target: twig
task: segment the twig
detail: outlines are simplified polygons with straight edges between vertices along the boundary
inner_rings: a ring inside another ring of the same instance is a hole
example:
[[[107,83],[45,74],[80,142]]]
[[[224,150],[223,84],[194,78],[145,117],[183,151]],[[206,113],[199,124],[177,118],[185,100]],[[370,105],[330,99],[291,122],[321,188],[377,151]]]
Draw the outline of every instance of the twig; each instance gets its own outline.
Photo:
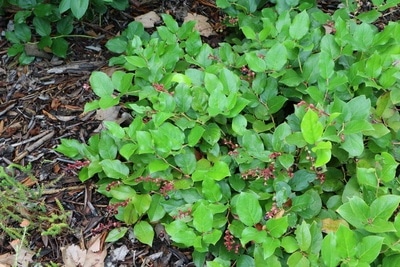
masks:
[[[29,153],[40,146],[46,141],[50,139],[54,136],[54,131],[51,132],[44,136],[40,139],[25,149],[25,151],[21,153],[12,161],[17,162],[18,162],[23,158]]]

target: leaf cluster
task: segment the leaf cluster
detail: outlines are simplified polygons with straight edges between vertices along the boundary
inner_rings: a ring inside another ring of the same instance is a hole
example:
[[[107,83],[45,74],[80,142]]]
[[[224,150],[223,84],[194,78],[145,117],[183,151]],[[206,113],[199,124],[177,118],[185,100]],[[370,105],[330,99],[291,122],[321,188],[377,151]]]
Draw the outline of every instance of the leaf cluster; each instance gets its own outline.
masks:
[[[197,266],[276,266],[395,266],[400,257],[397,239],[400,235],[398,207],[400,203],[398,181],[400,117],[398,109],[400,101],[399,74],[400,24],[392,21],[380,32],[371,22],[352,19],[347,8],[339,9],[332,15],[326,14],[307,1],[280,1],[273,7],[258,9],[260,1],[225,1],[216,2],[238,21],[238,29],[245,37],[230,36],[215,49],[202,41],[192,21],[179,25],[170,15],[163,15],[164,24],[150,35],[139,22],[132,22],[120,36],[107,42],[107,47],[118,55],[110,60],[110,65],[121,66],[110,76],[102,72],[91,73],[90,85],[99,98],[85,106],[86,111],[120,105],[132,115],[132,121],[125,126],[113,121],[104,122],[105,130],[91,137],[86,144],[73,140],[64,139],[56,150],[76,160],[84,159],[91,162],[78,173],[82,182],[98,176],[99,191],[110,198],[110,206],[115,208],[115,217],[133,228],[135,235],[141,242],[151,245],[156,236],[154,226],[161,223],[176,246],[194,248],[193,259]],[[119,238],[126,232],[127,228],[110,233],[109,242]]]

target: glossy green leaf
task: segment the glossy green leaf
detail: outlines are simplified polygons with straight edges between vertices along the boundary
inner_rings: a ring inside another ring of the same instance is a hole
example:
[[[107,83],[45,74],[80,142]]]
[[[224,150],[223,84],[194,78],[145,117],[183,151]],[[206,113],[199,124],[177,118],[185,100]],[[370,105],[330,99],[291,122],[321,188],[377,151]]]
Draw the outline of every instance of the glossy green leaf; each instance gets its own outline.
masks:
[[[343,138],[345,139],[344,141],[341,145],[341,147],[349,153],[349,157],[356,157],[360,156],[363,152],[364,150],[364,146],[362,134],[349,134],[351,135],[347,135]]]
[[[251,70],[257,72],[262,72],[266,70],[267,68],[267,64],[265,60],[264,59],[265,55],[255,52],[249,52],[251,53],[246,53],[245,57],[248,65]]]
[[[128,227],[118,227],[120,228],[115,228],[111,230],[108,234],[106,239],[105,242],[115,242],[119,240],[120,239],[125,236],[126,232],[128,231]]]
[[[150,206],[147,212],[147,216],[149,217],[150,222],[156,222],[158,221],[165,216],[166,212],[161,204],[161,203],[164,198],[159,194],[155,194],[151,196],[152,200],[150,204]]]
[[[219,185],[215,180],[209,179],[206,178],[202,183],[202,189],[201,191],[204,196],[208,201],[213,202],[217,202],[221,200],[223,196]]]
[[[380,236],[367,236],[362,239],[361,243],[359,243],[357,253],[357,257],[361,260],[367,263],[371,263],[377,258],[380,253],[384,238]]]
[[[75,0],[70,2],[70,7],[73,15],[78,19],[82,18],[83,16],[86,12],[88,8],[89,4],[89,0]]]
[[[266,223],[266,228],[268,232],[271,236],[275,238],[279,238],[284,234],[285,234],[289,225],[287,216],[283,216],[285,217],[277,218],[273,218],[269,219]]]
[[[310,109],[309,109],[304,116],[301,122],[301,130],[305,141],[310,144],[314,144],[321,138],[323,131],[323,126],[321,122],[319,122],[319,118],[318,114],[314,111]]]
[[[312,151],[316,153],[316,156],[315,167],[319,167],[324,165],[328,163],[329,162],[331,158],[331,154],[332,144],[330,141],[321,141],[323,142],[318,142],[316,146],[312,148]]]
[[[68,42],[63,38],[56,38],[54,39],[53,39],[51,47],[53,53],[57,56],[63,58],[65,58],[67,54],[68,46]]]
[[[196,161],[195,152],[189,149],[184,149],[182,152],[174,157],[176,163],[178,167],[182,170],[184,174],[191,174],[195,171],[196,167]]]
[[[252,226],[256,224],[261,220],[262,216],[262,211],[261,207],[257,198],[253,193],[241,192],[237,200],[236,205],[236,210],[238,215],[240,219],[244,224],[248,226]]]
[[[295,231],[296,239],[298,243],[300,250],[305,251],[306,251],[310,248],[312,239],[311,237],[311,233],[309,227],[309,225],[303,221],[302,224],[298,225]]]
[[[279,43],[275,43],[271,48],[266,54],[265,57],[266,67],[269,69],[277,71],[281,70],[285,65],[287,61],[287,52],[286,48],[283,44]]]
[[[246,118],[242,115],[237,115],[239,116],[234,117],[232,121],[232,129],[235,133],[239,135],[243,135],[246,129],[247,123],[247,122]]]
[[[355,227],[360,228],[364,228],[364,225],[368,222],[369,216],[369,211],[370,209],[363,199],[357,196],[354,196],[349,199],[349,201],[340,206],[337,211],[341,216],[344,219]]]
[[[290,26],[289,31],[290,37],[296,40],[299,40],[307,34],[309,30],[310,23],[310,19],[308,14],[305,10],[295,16]]]
[[[92,90],[96,93],[97,96],[102,97],[110,97],[114,90],[114,87],[111,79],[108,75],[103,72],[96,71],[91,74],[90,78],[90,82]]]
[[[174,220],[174,221],[170,223],[165,225],[165,228],[167,232],[170,236],[172,240],[176,242],[184,245],[189,247],[194,245],[194,242],[196,238],[196,234],[194,233],[193,229],[189,228],[185,222],[181,220]]]
[[[129,172],[129,168],[119,160],[103,159],[100,163],[105,173],[109,178],[122,179],[128,176]]]
[[[206,232],[211,231],[213,222],[213,214],[212,214],[210,209],[202,203],[200,203],[196,208],[193,213],[193,225],[197,231],[198,231],[202,233]]]
[[[133,229],[135,236],[141,243],[146,244],[150,246],[152,246],[153,241],[154,237],[154,231],[152,226],[146,221],[139,221],[133,228]]]
[[[347,227],[342,225],[340,225],[338,230],[336,233],[337,237],[337,241],[339,245],[338,247],[337,245],[337,251],[339,255],[343,258],[349,258],[353,257],[356,253],[357,250],[354,249],[357,245],[358,242],[354,232]]]
[[[193,147],[194,146],[197,144],[203,135],[203,134],[205,131],[205,130],[202,126],[198,125],[197,125],[193,128],[192,128],[188,136],[188,145]]]
[[[40,35],[42,36],[46,36],[50,35],[51,31],[51,26],[49,21],[43,18],[37,17],[35,17],[32,22],[35,27],[36,32]]]
[[[252,242],[259,243],[264,243],[267,238],[267,232],[266,232],[262,230],[261,231],[253,227],[246,227],[243,231],[241,236],[240,241],[243,247],[247,245],[246,244],[252,241]]]

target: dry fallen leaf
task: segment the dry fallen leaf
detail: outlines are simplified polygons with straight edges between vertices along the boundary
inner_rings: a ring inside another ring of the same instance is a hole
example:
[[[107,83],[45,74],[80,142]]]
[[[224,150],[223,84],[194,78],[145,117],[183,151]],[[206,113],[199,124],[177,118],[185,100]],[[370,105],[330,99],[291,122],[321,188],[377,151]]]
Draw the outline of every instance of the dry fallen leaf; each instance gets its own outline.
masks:
[[[18,266],[29,266],[31,262],[32,264],[32,259],[35,254],[35,253],[22,245],[20,240],[13,240],[10,244],[16,252],[17,251],[18,251],[17,258],[17,260],[19,264]]]
[[[322,220],[322,231],[325,233],[336,232],[341,224],[342,225],[348,226],[348,223],[344,220],[342,219],[334,220],[330,218],[327,218]]]
[[[65,247],[61,247],[61,249],[63,261],[65,267],[70,267],[83,266],[85,262],[86,254],[86,250],[81,249],[79,246],[75,245],[71,245],[66,248]]]
[[[141,22],[143,24],[144,28],[153,28],[155,25],[155,23],[159,23],[161,20],[159,16],[153,11],[148,12],[148,13],[135,17],[135,21]]]
[[[199,31],[200,35],[205,36],[203,37],[208,37],[212,35],[216,35],[216,34],[211,25],[207,22],[208,20],[208,18],[202,15],[187,13],[189,14],[185,17],[184,22],[191,21],[196,21],[195,30]]]
[[[15,259],[15,255],[9,253],[5,253],[7,254],[0,255],[0,267],[11,267],[14,263]]]

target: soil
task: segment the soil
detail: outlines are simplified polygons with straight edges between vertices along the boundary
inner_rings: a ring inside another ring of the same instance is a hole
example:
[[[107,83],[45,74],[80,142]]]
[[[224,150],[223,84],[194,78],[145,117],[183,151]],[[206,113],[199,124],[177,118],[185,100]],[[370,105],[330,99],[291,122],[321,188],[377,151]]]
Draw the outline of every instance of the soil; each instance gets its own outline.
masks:
[[[80,22],[75,24],[76,34],[90,35],[96,38],[69,38],[70,48],[66,59],[60,59],[28,47],[31,54],[39,53],[37,59],[27,66],[19,66],[17,59],[8,57],[7,50],[10,45],[3,36],[0,36],[0,166],[4,167],[14,162],[25,166],[32,165],[31,173],[36,180],[27,180],[27,175],[21,172],[16,174],[16,179],[33,189],[43,187],[44,193],[40,202],[44,202],[49,213],[61,213],[56,201],[60,201],[66,211],[70,211],[69,228],[56,237],[42,237],[40,231],[31,231],[29,238],[29,249],[36,252],[32,261],[36,263],[63,263],[60,247],[86,244],[95,233],[104,233],[121,224],[107,214],[107,199],[96,192],[95,181],[81,183],[77,177],[75,162],[54,151],[62,138],[76,139],[84,142],[96,132],[101,122],[95,112],[83,113],[84,104],[96,99],[88,84],[90,73],[97,70],[109,73],[114,70],[108,66],[108,60],[113,56],[105,47],[106,42],[120,33],[137,16],[152,11],[171,14],[180,22],[188,11],[208,17],[215,30],[220,26],[222,13],[217,9],[213,0],[175,0],[171,1],[143,0],[131,0],[129,9],[125,11],[110,10],[100,18]],[[191,266],[191,251],[180,250],[170,245],[164,237],[157,236],[152,248],[128,237],[108,245],[107,266]],[[381,28],[390,21],[397,21],[400,16],[400,8],[396,7],[388,11],[376,24]],[[342,1],[318,1],[320,9],[332,14]],[[14,253],[8,238],[0,232],[0,255],[10,252]],[[130,251],[121,261],[113,261],[112,253],[124,246]],[[14,16],[16,10],[10,10],[0,20],[0,32],[5,29],[8,23]],[[215,47],[225,36],[224,32],[218,31],[219,35],[204,39]],[[372,5],[370,1],[358,1],[359,5],[358,13],[369,10]],[[8,227],[7,222],[0,222]],[[124,112],[121,108],[119,116]]]

